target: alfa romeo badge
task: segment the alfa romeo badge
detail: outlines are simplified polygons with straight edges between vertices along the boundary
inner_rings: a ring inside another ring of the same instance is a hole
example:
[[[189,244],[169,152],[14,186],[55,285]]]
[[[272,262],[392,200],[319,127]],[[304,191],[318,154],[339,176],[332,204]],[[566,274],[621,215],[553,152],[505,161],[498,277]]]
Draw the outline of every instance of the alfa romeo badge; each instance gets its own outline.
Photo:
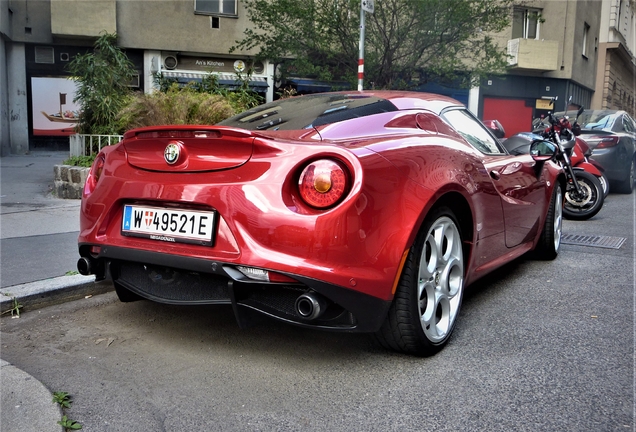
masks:
[[[180,149],[178,145],[174,143],[171,143],[165,148],[164,153],[164,157],[167,163],[171,165],[176,163],[178,161],[180,153]]]

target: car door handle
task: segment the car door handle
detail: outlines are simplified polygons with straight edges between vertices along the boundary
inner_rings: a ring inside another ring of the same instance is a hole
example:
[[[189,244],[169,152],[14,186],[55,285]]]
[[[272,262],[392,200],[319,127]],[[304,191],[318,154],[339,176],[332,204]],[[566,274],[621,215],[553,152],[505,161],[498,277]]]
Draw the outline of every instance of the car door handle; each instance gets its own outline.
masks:
[[[495,170],[491,170],[490,173],[491,178],[495,180],[499,180],[501,176],[499,172]]]

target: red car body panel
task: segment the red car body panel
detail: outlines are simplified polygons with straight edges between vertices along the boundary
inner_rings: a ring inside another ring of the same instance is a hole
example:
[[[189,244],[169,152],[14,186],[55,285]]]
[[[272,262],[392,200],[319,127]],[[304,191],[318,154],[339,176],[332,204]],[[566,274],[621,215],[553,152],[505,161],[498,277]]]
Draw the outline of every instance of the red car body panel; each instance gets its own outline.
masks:
[[[560,168],[549,162],[538,168],[532,157],[488,156],[477,151],[438,115],[443,109],[458,105],[455,101],[435,95],[385,92],[377,93],[400,109],[301,130],[283,131],[251,131],[221,126],[168,126],[144,128],[127,132],[122,143],[103,149],[104,169],[93,190],[91,178],[87,181],[81,207],[79,253],[90,259],[119,259],[109,251],[143,252],[230,266],[242,265],[272,271],[303,281],[309,280],[333,290],[356,292],[389,304],[405,252],[410,248],[428,211],[442,199],[465,202],[466,214],[457,216],[470,221],[469,237],[464,239],[470,252],[466,273],[467,284],[533,248],[538,240]],[[124,204],[215,211],[217,216],[213,246],[166,242],[122,235],[122,217]],[[335,207],[320,211],[306,204],[298,193],[298,173],[312,161],[326,158],[338,161],[349,172],[350,190]],[[179,160],[172,165],[167,164],[163,154],[171,143],[180,148]]]

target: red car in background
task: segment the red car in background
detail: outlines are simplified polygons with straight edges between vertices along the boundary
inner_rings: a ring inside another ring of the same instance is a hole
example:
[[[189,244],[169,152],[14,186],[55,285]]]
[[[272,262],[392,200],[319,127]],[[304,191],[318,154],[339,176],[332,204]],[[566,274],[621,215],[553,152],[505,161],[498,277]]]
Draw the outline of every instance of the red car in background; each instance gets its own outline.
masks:
[[[214,126],[163,126],[130,130],[119,144],[103,149],[93,164],[83,192],[79,240],[79,272],[111,279],[122,302],[144,298],[171,304],[231,304],[240,326],[248,325],[254,312],[300,326],[339,331],[374,332],[385,347],[418,355],[432,355],[447,343],[456,323],[465,286],[506,263],[532,250],[540,259],[555,259],[560,247],[563,181],[561,169],[551,161],[554,145],[541,139],[532,144],[532,155],[510,156],[493,135],[457,101],[441,96],[423,93],[367,91],[317,94],[275,101],[245,112]]]

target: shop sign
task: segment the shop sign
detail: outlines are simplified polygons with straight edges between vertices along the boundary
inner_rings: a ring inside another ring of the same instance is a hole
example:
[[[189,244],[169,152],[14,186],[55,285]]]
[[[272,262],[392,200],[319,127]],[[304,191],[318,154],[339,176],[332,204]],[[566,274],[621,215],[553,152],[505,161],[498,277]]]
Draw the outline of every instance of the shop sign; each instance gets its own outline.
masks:
[[[194,70],[220,72],[244,72],[246,69],[246,63],[242,60],[236,60],[221,58],[193,57],[181,56],[179,58],[178,69],[185,70]]]
[[[549,99],[536,99],[536,101],[535,108],[538,109],[549,110],[553,109],[553,102]]]

